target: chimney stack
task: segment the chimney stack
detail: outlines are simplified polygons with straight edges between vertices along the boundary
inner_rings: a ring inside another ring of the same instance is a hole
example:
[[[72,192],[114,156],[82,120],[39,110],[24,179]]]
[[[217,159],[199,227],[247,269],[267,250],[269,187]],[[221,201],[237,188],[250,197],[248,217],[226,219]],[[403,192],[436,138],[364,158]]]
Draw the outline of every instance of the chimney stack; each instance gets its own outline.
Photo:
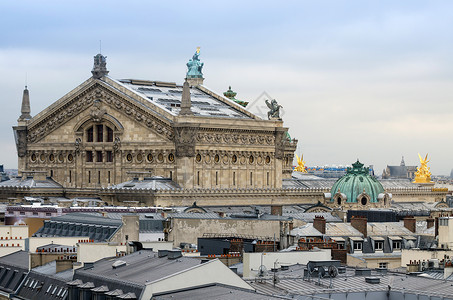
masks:
[[[274,215],[282,216],[282,205],[271,205],[271,214]]]
[[[404,227],[405,227],[409,230],[414,233],[416,232],[416,219],[412,216],[408,216],[403,219],[404,223]]]
[[[433,218],[429,218],[426,220],[427,224],[427,229],[428,229],[434,226],[435,220]]]
[[[367,237],[367,219],[366,217],[358,216],[353,216],[350,223],[352,227],[359,231],[359,232],[363,234],[364,237]]]
[[[317,230],[323,234],[326,234],[326,221],[323,216],[315,216],[313,223],[313,227]]]

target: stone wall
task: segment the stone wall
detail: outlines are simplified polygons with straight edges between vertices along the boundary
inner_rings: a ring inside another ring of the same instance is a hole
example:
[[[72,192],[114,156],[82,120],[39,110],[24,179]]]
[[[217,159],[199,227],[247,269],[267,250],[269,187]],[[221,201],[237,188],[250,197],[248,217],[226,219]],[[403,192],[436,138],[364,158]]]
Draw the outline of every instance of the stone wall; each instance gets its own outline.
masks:
[[[285,247],[286,231],[289,231],[289,222],[284,222],[277,220],[241,219],[197,219],[171,218],[170,223],[170,229],[168,235],[167,240],[172,241],[175,247],[179,247],[181,243],[197,244],[197,239],[205,234],[215,234],[230,235],[233,237],[247,235],[245,236],[261,237],[271,239],[273,239],[275,233],[276,239],[280,241],[282,246]],[[281,234],[283,234],[283,238],[281,239]]]

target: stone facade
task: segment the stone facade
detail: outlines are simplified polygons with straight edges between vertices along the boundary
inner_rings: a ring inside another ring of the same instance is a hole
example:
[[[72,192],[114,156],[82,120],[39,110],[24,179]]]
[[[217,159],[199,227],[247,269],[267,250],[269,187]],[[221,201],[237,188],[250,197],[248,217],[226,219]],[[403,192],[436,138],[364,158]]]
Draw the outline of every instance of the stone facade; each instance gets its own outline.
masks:
[[[29,120],[21,120],[14,129],[18,151],[19,175],[31,171],[42,171],[66,188],[80,189],[108,187],[131,179],[139,174],[143,176],[160,176],[170,178],[183,188],[221,189],[236,188],[282,188],[282,178],[290,177],[294,152],[298,141],[286,139],[286,130],[282,121],[261,119],[225,97],[216,94],[201,85],[190,87],[190,93],[202,93],[242,114],[245,118],[205,117],[195,114],[175,114],[146,99],[123,84],[107,76],[96,75],[89,79]],[[134,81],[140,88],[181,87],[173,83]]]

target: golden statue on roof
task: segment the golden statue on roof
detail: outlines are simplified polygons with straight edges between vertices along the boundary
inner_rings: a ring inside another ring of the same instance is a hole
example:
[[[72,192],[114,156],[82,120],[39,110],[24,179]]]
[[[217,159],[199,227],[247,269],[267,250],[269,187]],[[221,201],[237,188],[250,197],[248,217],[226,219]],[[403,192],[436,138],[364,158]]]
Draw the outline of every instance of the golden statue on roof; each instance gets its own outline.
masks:
[[[427,164],[430,160],[428,159],[428,155],[427,153],[424,159],[423,159],[420,154],[418,154],[420,161],[421,166],[417,168],[417,172],[415,174],[415,178],[413,182],[416,183],[433,183],[433,181],[431,181],[431,174],[430,169],[427,165]]]
[[[294,154],[296,155],[297,163],[298,161],[298,166],[295,167],[294,171],[302,172],[303,173],[307,173],[307,171],[305,167],[305,161],[303,161],[303,154],[300,159],[297,155],[298,154]]]

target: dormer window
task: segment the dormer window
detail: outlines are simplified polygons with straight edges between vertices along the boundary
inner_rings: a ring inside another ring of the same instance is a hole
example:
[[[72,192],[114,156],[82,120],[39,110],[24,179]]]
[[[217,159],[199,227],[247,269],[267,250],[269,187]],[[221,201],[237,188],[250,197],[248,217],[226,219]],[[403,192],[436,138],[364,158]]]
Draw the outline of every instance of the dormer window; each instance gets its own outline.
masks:
[[[376,251],[383,250],[384,243],[382,242],[384,241],[376,241],[375,244],[375,249]]]
[[[394,241],[396,240],[394,240],[392,244],[393,248],[393,250],[401,250],[401,241],[399,240]]]
[[[362,251],[362,242],[354,241],[353,243],[353,247],[355,251]]]

